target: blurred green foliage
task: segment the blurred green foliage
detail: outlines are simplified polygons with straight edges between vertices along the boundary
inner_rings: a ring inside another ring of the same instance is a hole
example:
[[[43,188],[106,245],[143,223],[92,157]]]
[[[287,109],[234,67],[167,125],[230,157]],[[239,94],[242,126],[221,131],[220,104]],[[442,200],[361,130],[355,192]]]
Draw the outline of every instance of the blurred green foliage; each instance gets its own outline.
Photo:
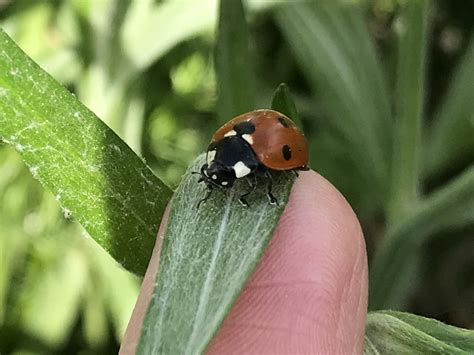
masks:
[[[472,277],[474,266],[474,186],[473,182],[474,144],[474,72],[473,1],[432,1],[429,12],[411,13],[409,1],[389,0],[322,2],[301,1],[292,5],[274,1],[248,0],[246,4],[250,26],[252,68],[256,95],[253,99],[257,108],[268,107],[272,91],[283,81],[291,87],[311,149],[311,166],[332,181],[348,198],[362,222],[376,279],[371,285],[381,296],[371,299],[374,308],[391,307],[415,312],[463,327],[474,327],[474,281]],[[0,24],[23,50],[71,91],[147,160],[158,176],[171,186],[176,186],[189,163],[206,147],[209,137],[223,119],[216,115],[218,85],[214,73],[214,50],[217,1],[91,0],[61,0],[41,1],[19,0],[0,2]],[[11,147],[0,145],[0,353],[29,351],[106,353],[115,352],[136,298],[139,280],[118,267],[77,225],[65,219],[53,197],[39,186]],[[412,143],[416,156],[398,155],[397,144]],[[404,113],[419,133],[409,137],[413,128],[399,128]],[[404,33],[410,20],[420,32]],[[383,273],[391,266],[402,278]],[[404,167],[409,169],[406,177],[399,177]],[[418,21],[426,17],[426,28]],[[408,57],[416,63],[402,63]]]

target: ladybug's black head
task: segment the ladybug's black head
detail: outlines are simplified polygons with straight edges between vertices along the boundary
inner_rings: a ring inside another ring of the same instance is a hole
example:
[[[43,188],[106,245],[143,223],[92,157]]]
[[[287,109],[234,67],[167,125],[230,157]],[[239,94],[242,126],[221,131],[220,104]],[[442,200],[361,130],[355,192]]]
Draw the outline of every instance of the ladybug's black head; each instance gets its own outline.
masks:
[[[209,164],[204,164],[201,169],[201,176],[200,181],[204,181],[209,189],[213,189],[217,187],[222,188],[227,188],[232,187],[234,182],[236,179],[235,173],[233,169],[225,166],[221,163],[217,161],[213,161]]]

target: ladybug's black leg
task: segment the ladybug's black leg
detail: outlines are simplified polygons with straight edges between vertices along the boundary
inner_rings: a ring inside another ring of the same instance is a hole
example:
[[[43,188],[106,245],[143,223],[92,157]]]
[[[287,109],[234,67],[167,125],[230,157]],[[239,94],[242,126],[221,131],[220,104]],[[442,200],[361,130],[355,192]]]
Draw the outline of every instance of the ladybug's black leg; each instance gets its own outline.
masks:
[[[268,186],[267,195],[269,199],[271,204],[278,205],[278,202],[274,195],[272,193],[272,177],[268,170],[265,173],[266,178],[267,176],[268,182]]]
[[[299,171],[308,171],[310,170],[309,167],[305,166],[301,167],[300,167],[293,170],[291,171],[297,176],[295,177],[299,177]]]
[[[204,198],[199,201],[197,205],[197,209],[199,209],[201,205],[202,204],[206,202],[209,198],[211,195],[213,191],[214,190],[210,189]]]
[[[250,206],[245,198],[245,197],[254,192],[257,186],[257,182],[255,174],[251,174],[253,175],[247,177],[247,182],[248,182],[251,189],[242,195],[240,196],[239,201],[241,204],[247,207]]]
[[[198,184],[206,179],[206,176],[204,172],[206,168],[207,170],[208,164],[205,164],[201,167],[200,172],[192,171],[191,174],[201,175],[200,176],[199,180],[198,178]]]
[[[202,175],[202,173],[194,171],[192,171],[191,174],[196,175],[200,175],[199,180],[198,178],[198,183],[202,182],[203,180],[204,182],[204,179]]]

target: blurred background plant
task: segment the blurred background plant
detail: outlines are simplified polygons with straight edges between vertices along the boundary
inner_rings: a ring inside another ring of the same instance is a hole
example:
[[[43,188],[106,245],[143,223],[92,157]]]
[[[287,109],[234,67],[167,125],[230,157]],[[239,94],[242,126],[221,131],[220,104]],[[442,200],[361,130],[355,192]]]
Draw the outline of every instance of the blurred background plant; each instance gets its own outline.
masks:
[[[282,81],[291,87],[311,149],[311,166],[335,184],[347,197],[362,222],[367,241],[371,266],[371,308],[394,308],[417,313],[463,327],[474,327],[474,106],[474,1],[406,1],[398,0],[296,2],[292,4],[267,0],[249,0],[245,4],[248,11],[257,108],[269,107],[272,90]],[[19,46],[109,125],[136,151],[168,185],[175,187],[188,164],[206,148],[209,137],[219,125],[215,111],[217,86],[214,74],[213,52],[218,1],[89,0],[13,1],[0,0],[0,24]],[[122,269],[88,237],[81,227],[65,218],[53,196],[38,185],[11,146],[0,145],[0,353],[29,351],[107,353],[116,351],[138,293],[139,279]]]

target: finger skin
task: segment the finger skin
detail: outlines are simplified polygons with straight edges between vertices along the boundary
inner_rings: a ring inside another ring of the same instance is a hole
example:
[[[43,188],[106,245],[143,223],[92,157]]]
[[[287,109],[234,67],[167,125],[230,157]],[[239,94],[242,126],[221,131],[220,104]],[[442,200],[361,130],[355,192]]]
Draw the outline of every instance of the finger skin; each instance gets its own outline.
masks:
[[[289,353],[294,354],[349,354],[362,352],[367,304],[367,263],[364,240],[359,223],[354,213],[342,195],[326,180],[316,173],[311,171],[300,174],[292,190],[289,202],[282,216],[269,246],[255,272],[208,348],[208,354],[256,353],[261,354]],[[139,299],[122,346],[121,353],[132,353],[139,334],[138,330],[151,293],[147,291],[147,295]],[[152,282],[157,268],[155,264],[146,273],[154,274],[146,282]]]

